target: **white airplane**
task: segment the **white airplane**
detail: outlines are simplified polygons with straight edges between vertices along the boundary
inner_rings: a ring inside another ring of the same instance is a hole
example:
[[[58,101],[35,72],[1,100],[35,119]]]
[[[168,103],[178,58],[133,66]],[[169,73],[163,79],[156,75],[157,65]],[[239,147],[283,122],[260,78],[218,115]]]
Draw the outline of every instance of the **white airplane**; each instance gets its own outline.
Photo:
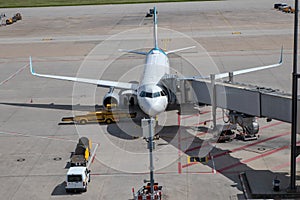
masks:
[[[142,74],[141,80],[139,84],[113,81],[81,78],[73,77],[39,74],[35,72],[32,65],[32,60],[30,56],[30,70],[32,75],[42,77],[77,82],[83,83],[92,84],[102,87],[107,87],[111,88],[110,92],[104,96],[103,103],[104,106],[113,101],[118,102],[118,100],[112,92],[114,88],[118,89],[131,90],[137,97],[138,104],[142,111],[151,117],[153,117],[165,111],[169,103],[169,99],[167,91],[161,86],[161,82],[166,75],[170,74],[170,69],[168,55],[169,54],[189,49],[196,47],[195,46],[178,49],[169,51],[165,51],[158,47],[157,28],[157,11],[155,6],[153,9],[153,21],[154,27],[153,31],[154,37],[154,48],[147,52],[143,52],[131,50],[119,50],[125,52],[138,54],[145,55],[146,57],[144,70]],[[247,69],[235,71],[234,70],[233,75],[237,75],[280,66],[282,63],[282,50],[281,53],[281,57],[279,63],[274,64],[270,65]],[[229,73],[222,73],[215,76],[216,79],[224,78],[229,76]],[[198,77],[193,77],[194,80]]]

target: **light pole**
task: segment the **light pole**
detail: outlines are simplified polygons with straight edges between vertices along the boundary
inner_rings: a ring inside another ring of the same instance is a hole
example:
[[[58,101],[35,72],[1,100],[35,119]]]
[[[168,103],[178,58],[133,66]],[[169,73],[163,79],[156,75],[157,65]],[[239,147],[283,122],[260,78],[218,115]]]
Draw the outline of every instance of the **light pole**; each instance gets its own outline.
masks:
[[[294,37],[293,62],[292,83],[292,116],[291,137],[291,158],[290,179],[290,190],[295,191],[296,189],[296,158],[298,154],[296,143],[297,137],[297,107],[298,81],[299,75],[297,72],[298,41],[298,0],[295,0],[295,4],[294,23]]]
[[[150,182],[151,200],[153,200],[154,190],[154,172],[153,174],[154,169],[153,160],[153,156],[152,152],[155,147],[154,144],[153,140],[154,138],[155,119],[151,117],[150,119],[142,119],[143,136],[145,137],[148,143],[149,154],[150,168]]]

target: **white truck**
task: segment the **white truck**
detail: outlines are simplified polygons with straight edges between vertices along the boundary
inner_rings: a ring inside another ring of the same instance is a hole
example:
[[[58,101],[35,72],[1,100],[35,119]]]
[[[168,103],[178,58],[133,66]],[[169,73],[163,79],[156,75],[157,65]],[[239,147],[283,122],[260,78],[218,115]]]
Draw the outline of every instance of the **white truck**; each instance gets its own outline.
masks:
[[[67,173],[67,175],[65,189],[67,193],[72,192],[86,192],[87,190],[88,182],[90,182],[90,170],[89,170],[85,167],[81,166],[77,166],[75,167],[70,167]]]

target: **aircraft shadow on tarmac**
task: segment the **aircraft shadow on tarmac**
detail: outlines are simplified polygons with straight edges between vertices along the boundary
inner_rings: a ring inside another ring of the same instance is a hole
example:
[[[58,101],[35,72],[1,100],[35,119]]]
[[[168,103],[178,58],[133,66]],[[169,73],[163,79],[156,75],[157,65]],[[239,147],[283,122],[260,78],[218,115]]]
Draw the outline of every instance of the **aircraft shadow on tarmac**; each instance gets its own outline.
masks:
[[[39,108],[46,109],[63,110],[68,110],[73,111],[71,110],[78,111],[95,111],[99,110],[104,107],[102,106],[96,105],[92,106],[88,105],[82,105],[78,104],[76,105],[58,104],[51,103],[49,104],[43,104],[25,103],[7,103],[1,102],[0,105],[4,105],[15,106],[24,107]]]
[[[78,105],[56,104],[52,103],[48,104],[44,104],[24,103],[7,103],[1,102],[0,105],[4,105],[22,107],[39,108],[43,109],[60,110],[80,111],[84,111],[88,112],[97,111],[103,109],[103,106],[97,105],[92,106],[90,105]],[[108,133],[112,135],[113,136],[123,139],[130,140],[135,139],[137,138],[131,135],[128,135],[126,130],[122,130],[116,123],[109,124],[103,123],[94,122],[90,122],[84,125],[95,124],[104,125],[108,125],[107,128]],[[137,110],[138,116],[134,119],[130,119],[131,123],[129,124],[140,126],[140,119],[145,117],[142,113],[142,111],[133,106],[131,106],[128,108],[130,112],[134,108],[136,112]],[[74,123],[72,122],[61,122],[57,124],[60,125],[74,125]],[[137,134],[140,135],[140,133]]]

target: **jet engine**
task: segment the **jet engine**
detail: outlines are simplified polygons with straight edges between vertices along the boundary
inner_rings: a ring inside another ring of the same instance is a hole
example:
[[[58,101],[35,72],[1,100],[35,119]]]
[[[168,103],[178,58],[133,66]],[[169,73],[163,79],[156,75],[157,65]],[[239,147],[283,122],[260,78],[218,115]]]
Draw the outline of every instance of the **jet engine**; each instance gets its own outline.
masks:
[[[113,89],[110,89],[108,93],[103,97],[103,106],[106,107],[108,106],[108,104],[116,106],[120,105],[119,104],[120,99],[119,94],[114,92]]]
[[[109,92],[103,97],[103,106],[107,108],[110,103],[110,106],[117,107],[121,106],[121,107],[125,105],[126,106],[130,105],[132,106],[137,104],[136,92],[132,90],[121,90],[118,92],[114,92],[114,88],[110,88]]]

